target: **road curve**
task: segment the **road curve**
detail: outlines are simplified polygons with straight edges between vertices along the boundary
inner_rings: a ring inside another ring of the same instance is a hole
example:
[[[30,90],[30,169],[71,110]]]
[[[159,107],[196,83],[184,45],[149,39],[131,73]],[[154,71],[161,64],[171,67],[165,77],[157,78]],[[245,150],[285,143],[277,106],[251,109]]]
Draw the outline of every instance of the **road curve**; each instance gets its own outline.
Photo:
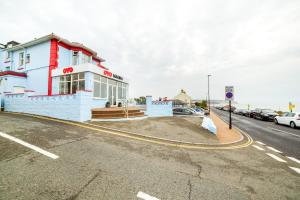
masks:
[[[262,121],[235,114],[232,114],[232,119],[233,127],[237,127],[242,130],[248,133],[254,140],[263,142],[263,143],[280,151],[285,155],[294,157],[300,159],[300,129],[293,129],[289,127],[281,125],[276,125],[275,123],[271,122]],[[212,107],[213,112],[214,112],[227,122],[229,121],[229,113],[225,111],[218,110]]]

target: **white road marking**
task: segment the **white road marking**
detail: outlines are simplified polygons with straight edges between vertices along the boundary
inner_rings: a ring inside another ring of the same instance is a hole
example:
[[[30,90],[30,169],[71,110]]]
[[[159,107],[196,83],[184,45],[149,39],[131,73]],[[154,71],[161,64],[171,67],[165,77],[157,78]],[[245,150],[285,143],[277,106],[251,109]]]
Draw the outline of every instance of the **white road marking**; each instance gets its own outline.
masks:
[[[292,160],[300,164],[300,160],[297,159],[293,157],[291,157],[285,156],[288,158],[291,160]]]
[[[5,138],[13,141],[22,145],[38,152],[53,159],[56,159],[60,157],[56,155],[46,151],[38,147],[28,143],[19,139],[4,133],[0,132],[0,136],[1,136]]]
[[[265,153],[274,159],[280,162],[288,162],[275,155],[270,153]]]
[[[265,145],[265,144],[259,141],[256,141],[256,143],[263,145]]]
[[[259,150],[264,151],[264,149],[256,145],[251,145],[254,147]]]
[[[284,133],[295,136],[295,137],[299,137],[300,139],[300,135],[298,135],[285,131],[278,129],[270,127],[267,128],[280,132]]]
[[[158,198],[151,196],[143,192],[139,191],[137,195],[137,197],[145,200],[160,200]]]
[[[272,147],[268,146],[267,147],[267,148],[277,153],[282,153],[282,152]]]
[[[290,166],[288,167],[295,171],[299,174],[300,174],[300,169],[299,168],[291,167]]]

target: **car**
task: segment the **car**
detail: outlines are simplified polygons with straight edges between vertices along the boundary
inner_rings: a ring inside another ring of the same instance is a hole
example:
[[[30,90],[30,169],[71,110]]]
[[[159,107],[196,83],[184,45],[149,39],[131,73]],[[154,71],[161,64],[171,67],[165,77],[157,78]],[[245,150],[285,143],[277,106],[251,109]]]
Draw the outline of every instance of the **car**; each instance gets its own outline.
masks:
[[[201,108],[197,107],[199,108],[193,108],[198,112],[204,112],[205,116],[206,115],[210,114],[208,112],[208,110]]]
[[[193,108],[186,108],[191,111],[195,114],[197,115],[204,116],[205,114],[206,113],[202,110]]]
[[[279,115],[273,110],[269,109],[255,109],[253,113],[253,118],[258,119],[265,121],[274,121],[274,118]]]
[[[275,124],[280,124],[287,125],[293,128],[295,128],[300,127],[300,113],[292,112],[288,112],[286,113],[285,113],[281,116],[276,116],[274,120]]]
[[[254,114],[255,110],[251,110],[247,112],[246,115],[248,117],[253,118],[254,116]]]
[[[247,110],[245,109],[236,109],[232,112],[239,115],[241,115],[246,116]]]
[[[195,112],[194,112],[191,110],[187,108],[174,108],[173,110],[173,114],[176,115],[196,115]]]

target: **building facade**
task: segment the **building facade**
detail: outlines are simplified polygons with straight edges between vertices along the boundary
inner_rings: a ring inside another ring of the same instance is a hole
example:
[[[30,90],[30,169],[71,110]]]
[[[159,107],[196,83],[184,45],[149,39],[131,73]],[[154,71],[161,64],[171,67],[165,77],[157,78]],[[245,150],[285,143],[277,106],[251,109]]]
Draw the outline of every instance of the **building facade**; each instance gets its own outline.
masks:
[[[7,96],[15,94],[23,94],[30,93],[30,97],[47,96],[45,97],[68,95],[73,95],[81,91],[91,93],[91,108],[104,107],[108,103],[113,106],[123,105],[128,96],[128,80],[122,76],[116,74],[102,65],[105,60],[98,56],[96,52],[89,48],[79,43],[71,42],[54,34],[51,34],[22,44],[13,41],[4,45],[0,43],[0,91],[1,107],[5,107],[5,100]]]
[[[180,92],[177,96],[174,97],[175,102],[177,100],[182,102],[186,105],[190,107],[192,102],[192,98],[188,95],[186,93],[182,88]]]

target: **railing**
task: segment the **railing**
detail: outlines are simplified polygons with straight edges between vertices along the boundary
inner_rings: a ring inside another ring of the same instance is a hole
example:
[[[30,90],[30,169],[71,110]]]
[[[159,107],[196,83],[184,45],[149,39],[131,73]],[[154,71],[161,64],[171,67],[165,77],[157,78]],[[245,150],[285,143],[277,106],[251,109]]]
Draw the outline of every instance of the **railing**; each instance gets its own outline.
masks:
[[[124,114],[127,119],[128,117],[128,100],[124,99],[123,101],[122,99],[122,105]]]

